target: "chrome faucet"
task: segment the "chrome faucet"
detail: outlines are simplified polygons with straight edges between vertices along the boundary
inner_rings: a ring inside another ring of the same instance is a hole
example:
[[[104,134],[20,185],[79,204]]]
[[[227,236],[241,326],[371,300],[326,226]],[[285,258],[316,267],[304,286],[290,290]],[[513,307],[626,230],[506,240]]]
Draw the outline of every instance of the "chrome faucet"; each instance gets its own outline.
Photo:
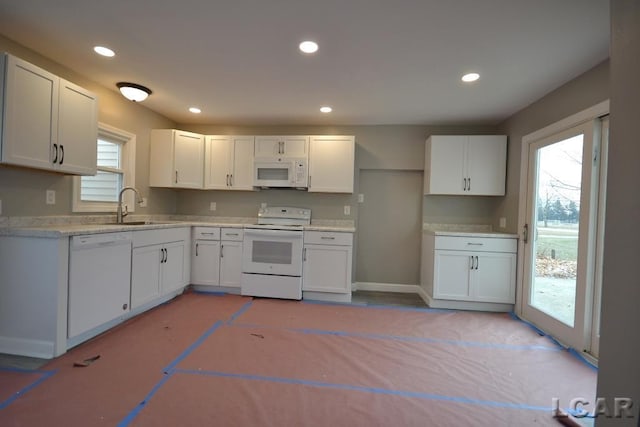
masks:
[[[137,189],[133,187],[128,186],[123,188],[119,193],[118,199],[117,212],[116,223],[122,224],[124,217],[128,215],[126,206],[123,213],[123,204],[122,197],[123,199],[123,194],[126,190],[130,190],[134,191],[137,196],[137,200],[138,204],[142,204],[143,200],[140,194]]]

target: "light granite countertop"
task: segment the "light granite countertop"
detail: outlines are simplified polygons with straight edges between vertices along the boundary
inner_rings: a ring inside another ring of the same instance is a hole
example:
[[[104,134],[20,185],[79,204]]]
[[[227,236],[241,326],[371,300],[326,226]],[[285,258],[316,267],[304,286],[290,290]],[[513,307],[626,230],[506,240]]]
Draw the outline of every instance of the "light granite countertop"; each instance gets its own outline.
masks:
[[[110,216],[92,216],[80,217],[74,216],[72,217],[13,217],[0,223],[0,236],[13,236],[51,238],[55,238],[78,235],[173,228],[197,226],[240,228],[256,223],[256,218],[230,217],[163,216],[165,217],[140,216],[129,218],[122,224],[116,224]],[[303,227],[304,230],[315,231],[356,232],[352,221],[334,220],[313,220],[311,225]],[[140,222],[141,220],[147,223],[132,225],[126,222]]]
[[[494,231],[490,225],[478,224],[431,224],[425,223],[423,226],[423,233],[426,233],[438,236],[480,237],[489,238],[518,238],[518,234]]]

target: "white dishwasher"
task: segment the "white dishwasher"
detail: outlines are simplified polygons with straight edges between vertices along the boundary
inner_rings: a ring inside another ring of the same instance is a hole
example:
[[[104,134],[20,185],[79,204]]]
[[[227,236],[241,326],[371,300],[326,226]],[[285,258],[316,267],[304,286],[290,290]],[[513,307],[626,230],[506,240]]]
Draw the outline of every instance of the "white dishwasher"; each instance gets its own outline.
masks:
[[[68,316],[68,322],[67,335],[69,339],[75,337],[129,312],[130,296],[132,236],[130,232],[121,233],[105,233],[89,235],[73,236],[70,243]]]

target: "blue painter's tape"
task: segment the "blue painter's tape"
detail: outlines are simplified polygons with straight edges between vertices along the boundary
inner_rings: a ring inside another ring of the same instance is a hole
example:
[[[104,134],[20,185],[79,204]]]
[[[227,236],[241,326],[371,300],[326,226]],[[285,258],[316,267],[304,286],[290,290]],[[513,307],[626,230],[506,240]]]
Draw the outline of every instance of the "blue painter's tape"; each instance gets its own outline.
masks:
[[[58,371],[46,371],[22,370],[18,368],[11,368],[7,369],[2,370],[14,372],[33,373],[38,373],[42,376],[32,383],[15,393],[10,397],[4,401],[0,403],[0,410],[2,410],[11,404],[15,400],[33,389],[55,374]]]
[[[164,367],[164,372],[167,373],[169,372],[183,360],[203,342],[207,338],[221,326],[223,325],[223,321],[218,321],[202,335],[192,344],[186,349],[172,362],[165,368]]]
[[[145,406],[150,400],[165,383],[173,376],[174,372],[172,371],[165,374],[161,380],[156,384],[145,398],[117,425],[120,427],[124,427],[129,425],[142,410]]]
[[[321,335],[327,335],[343,337],[350,337],[379,340],[388,340],[408,342],[414,342],[434,344],[444,344],[467,347],[490,348],[510,350],[537,350],[557,352],[563,350],[559,348],[537,345],[513,345],[494,343],[487,343],[468,341],[461,341],[422,337],[401,336],[391,335],[349,332],[299,328],[285,328],[285,330],[306,334]],[[229,326],[249,328],[270,329],[278,329],[252,324],[235,323]]]
[[[449,309],[443,309],[424,307],[425,308],[417,307],[408,307],[388,305],[381,304],[361,303],[336,302],[308,300],[302,300],[302,304],[327,305],[348,306],[360,308],[377,309],[386,309],[399,311],[418,312],[432,312],[436,313],[440,312],[447,313],[460,311],[461,310]]]
[[[579,352],[572,348],[569,348],[568,350],[570,354],[577,358],[580,361],[587,366],[593,370],[593,371],[598,372],[598,367],[593,364],[587,359]]]
[[[511,318],[522,323],[526,325],[540,335],[545,337],[551,341],[557,346],[565,350],[567,347],[563,345],[552,336],[548,334],[533,324],[517,316],[514,312],[510,312],[509,314]]]
[[[193,290],[192,290],[191,292],[195,294],[213,296],[223,296],[228,295],[226,292],[216,291]]]
[[[251,300],[246,303],[235,313],[231,316],[228,322],[232,322],[234,321],[251,307],[253,300]]]
[[[505,408],[529,410],[536,411],[550,411],[550,407],[504,402],[487,401],[483,400],[461,397],[440,395],[428,393],[359,386],[354,385],[322,382],[281,377],[275,377],[246,374],[239,374],[214,371],[207,371],[176,369],[175,373],[194,375],[200,375],[220,377],[235,378],[249,380],[301,385],[324,388],[329,388],[389,395],[430,400],[436,400],[467,404]]]

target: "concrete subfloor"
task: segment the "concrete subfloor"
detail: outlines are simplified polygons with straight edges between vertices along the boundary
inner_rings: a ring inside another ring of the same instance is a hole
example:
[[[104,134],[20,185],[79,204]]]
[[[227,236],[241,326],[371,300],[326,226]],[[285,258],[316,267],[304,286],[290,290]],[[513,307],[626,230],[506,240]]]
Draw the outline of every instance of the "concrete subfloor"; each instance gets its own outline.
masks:
[[[428,307],[422,298],[418,294],[408,293],[395,293],[376,291],[354,291],[352,294],[352,303],[357,304],[384,305],[422,308],[426,308]]]

